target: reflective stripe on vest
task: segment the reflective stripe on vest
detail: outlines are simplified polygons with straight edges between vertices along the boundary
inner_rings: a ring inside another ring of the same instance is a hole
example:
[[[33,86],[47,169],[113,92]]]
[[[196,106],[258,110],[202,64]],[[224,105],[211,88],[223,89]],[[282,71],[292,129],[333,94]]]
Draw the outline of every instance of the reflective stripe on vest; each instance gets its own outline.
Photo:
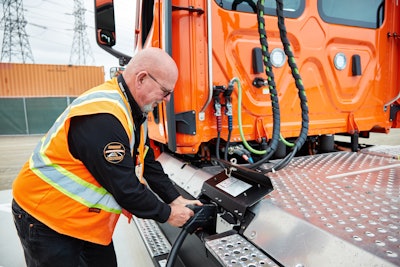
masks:
[[[129,112],[121,96],[118,92],[106,91],[95,91],[74,100],[68,108],[62,113],[48,133],[38,144],[30,160],[30,168],[36,175],[66,195],[85,206],[90,207],[95,207],[113,213],[120,214],[122,209],[111,194],[102,187],[98,187],[73,174],[61,166],[52,162],[45,154],[51,140],[56,134],[68,118],[70,110],[76,107],[90,102],[105,101],[111,102],[118,105],[125,113],[131,133],[131,151],[133,150],[134,142],[133,123],[130,118]]]

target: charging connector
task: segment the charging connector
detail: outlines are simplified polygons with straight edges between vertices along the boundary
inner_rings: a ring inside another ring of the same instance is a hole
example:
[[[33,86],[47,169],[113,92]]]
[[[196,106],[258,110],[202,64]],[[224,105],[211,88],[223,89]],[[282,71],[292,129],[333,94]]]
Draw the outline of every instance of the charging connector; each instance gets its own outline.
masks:
[[[192,205],[188,205],[186,206],[194,211],[194,215],[182,226],[182,230],[175,241],[168,256],[167,260],[166,267],[173,267],[176,258],[179,250],[184,240],[188,234],[193,234],[197,229],[201,228],[205,228],[210,226],[215,223],[217,209],[216,205],[210,204],[203,204],[202,206]]]
[[[207,226],[214,221],[215,221],[216,215],[216,206],[212,204],[203,204],[202,206],[192,205],[187,205],[187,207],[194,211],[194,216],[189,219],[182,227],[182,228],[190,234],[194,233],[198,228]]]

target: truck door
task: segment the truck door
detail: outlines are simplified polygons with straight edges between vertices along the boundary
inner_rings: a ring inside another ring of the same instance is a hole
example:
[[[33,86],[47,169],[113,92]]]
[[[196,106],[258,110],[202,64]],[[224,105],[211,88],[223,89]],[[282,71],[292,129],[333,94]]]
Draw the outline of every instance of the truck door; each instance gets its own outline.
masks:
[[[177,150],[181,153],[192,153],[197,150],[197,146],[201,142],[203,134],[203,130],[202,120],[199,120],[199,112],[206,101],[208,96],[207,71],[208,67],[207,58],[207,36],[205,6],[207,1],[201,0],[172,0],[172,55],[177,63],[180,73],[176,88],[174,110],[175,108]]]
[[[200,126],[196,122],[199,108],[204,102],[207,73],[206,52],[206,34],[204,9],[205,1],[187,0],[162,1],[155,1],[151,9],[146,1],[141,1],[141,12],[140,27],[143,32],[145,26],[149,34],[141,35],[140,43],[143,47],[150,46],[162,48],[171,54],[177,64],[179,71],[179,77],[173,94],[169,103],[165,102],[159,105],[157,109],[149,117],[149,128],[150,138],[157,141],[168,145],[169,149],[173,151],[177,150],[181,153],[193,153],[193,146],[199,143],[197,133]],[[151,20],[152,25],[148,26]]]

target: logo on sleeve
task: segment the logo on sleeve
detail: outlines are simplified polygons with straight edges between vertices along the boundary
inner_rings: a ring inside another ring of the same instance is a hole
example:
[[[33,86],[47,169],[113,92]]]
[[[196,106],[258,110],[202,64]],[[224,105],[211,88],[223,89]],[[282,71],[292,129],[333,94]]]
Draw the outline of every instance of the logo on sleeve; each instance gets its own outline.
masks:
[[[109,162],[114,164],[118,163],[122,161],[125,155],[125,148],[121,143],[117,142],[112,142],[108,144],[107,144],[104,149],[103,152],[105,159]]]

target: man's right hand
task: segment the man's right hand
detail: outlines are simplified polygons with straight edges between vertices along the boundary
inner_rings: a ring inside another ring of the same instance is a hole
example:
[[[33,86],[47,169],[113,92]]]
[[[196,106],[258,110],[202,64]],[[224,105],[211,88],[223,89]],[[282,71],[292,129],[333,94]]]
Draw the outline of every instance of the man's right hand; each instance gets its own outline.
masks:
[[[176,227],[180,227],[184,225],[190,217],[194,216],[194,212],[190,209],[183,205],[179,204],[170,204],[171,209],[171,213],[169,217],[167,222],[171,225]]]

